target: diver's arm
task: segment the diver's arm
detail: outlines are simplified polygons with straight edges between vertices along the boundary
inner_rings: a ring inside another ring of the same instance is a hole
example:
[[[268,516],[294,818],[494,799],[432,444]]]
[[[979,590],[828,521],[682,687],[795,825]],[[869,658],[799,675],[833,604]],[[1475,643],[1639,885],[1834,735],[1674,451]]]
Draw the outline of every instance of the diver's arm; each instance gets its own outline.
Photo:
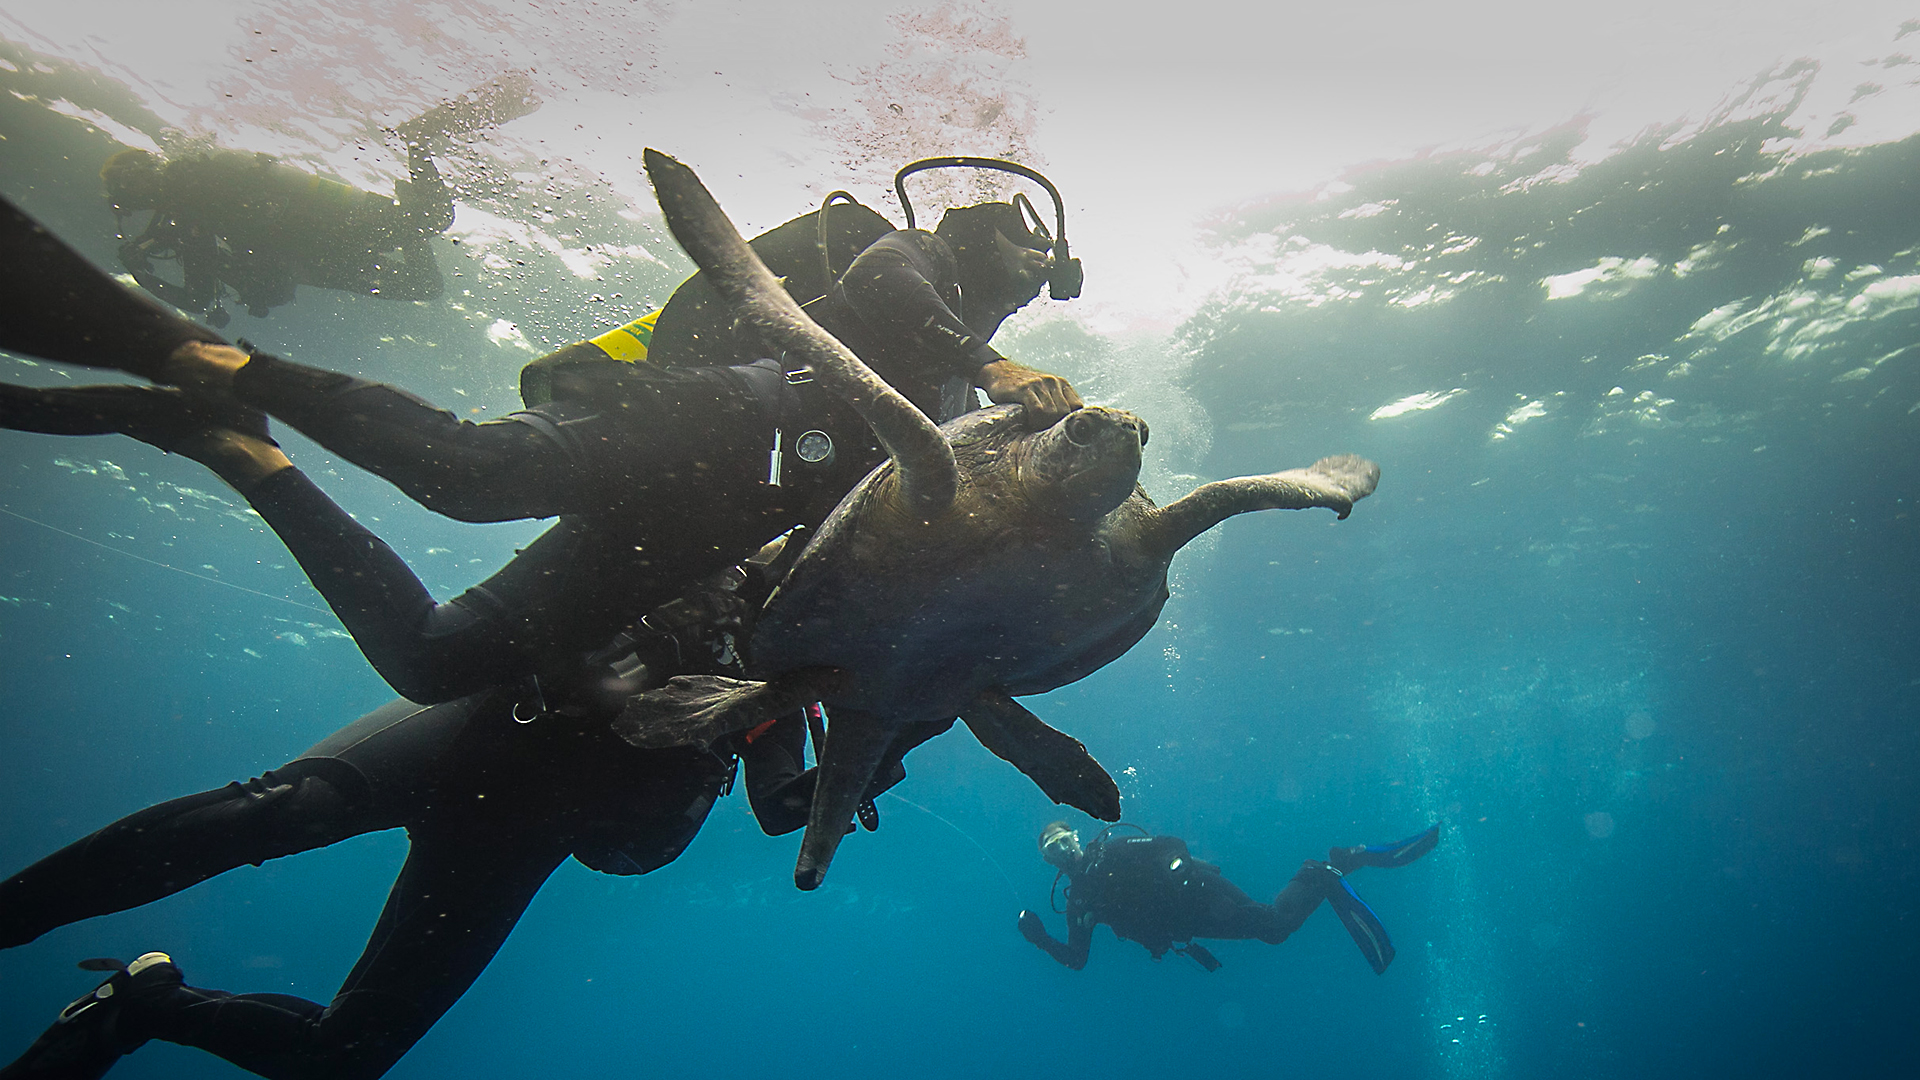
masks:
[[[878,240],[858,257],[841,280],[849,306],[867,324],[911,342],[916,353],[930,357],[943,374],[964,374],[996,404],[1020,404],[1027,409],[1031,428],[1042,430],[1082,405],[1082,400],[1067,379],[1017,364],[998,353],[957,315],[934,282],[951,282],[957,274],[950,251],[941,256],[944,243],[930,234],[901,231]],[[949,284],[947,290],[957,297],[957,286]]]
[[[891,339],[911,343],[911,352],[925,358],[935,376],[960,374],[972,377],[982,366],[1005,359],[963,322],[942,295],[940,281],[956,301],[958,296],[951,254],[941,259],[931,245],[945,245],[930,234],[903,230],[881,238],[859,255],[840,280],[849,307],[865,323]]]
[[[1063,943],[1051,937],[1040,917],[1031,911],[1022,911],[1017,922],[1022,935],[1032,944],[1046,952],[1059,963],[1074,970],[1084,969],[1090,950],[1092,923],[1091,916],[1069,900],[1068,915],[1068,941]]]

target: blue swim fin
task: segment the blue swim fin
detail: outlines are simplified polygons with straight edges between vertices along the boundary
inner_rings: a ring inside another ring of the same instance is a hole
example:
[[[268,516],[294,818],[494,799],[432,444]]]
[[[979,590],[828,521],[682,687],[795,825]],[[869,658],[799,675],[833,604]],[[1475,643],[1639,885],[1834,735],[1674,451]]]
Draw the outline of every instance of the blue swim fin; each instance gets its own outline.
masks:
[[[1327,900],[1377,975],[1384,973],[1396,954],[1386,929],[1371,909],[1342,877],[1338,883],[1338,887],[1330,891]]]
[[[1343,872],[1362,867],[1389,868],[1401,867],[1419,859],[1434,849],[1439,839],[1440,825],[1437,823],[1421,833],[1398,842],[1358,846],[1334,850],[1329,853],[1330,861]]]

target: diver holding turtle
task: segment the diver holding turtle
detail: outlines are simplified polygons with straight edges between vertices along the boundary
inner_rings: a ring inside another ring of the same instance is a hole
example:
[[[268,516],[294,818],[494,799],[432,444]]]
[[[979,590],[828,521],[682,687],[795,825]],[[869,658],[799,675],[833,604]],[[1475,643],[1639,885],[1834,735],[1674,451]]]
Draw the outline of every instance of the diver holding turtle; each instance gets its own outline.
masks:
[[[642,751],[626,743],[604,722],[514,724],[521,688],[495,677],[486,689],[432,706],[400,701],[361,719],[283,767],[251,780],[149,808],[65,848],[0,886],[0,946],[20,944],[57,925],[151,901],[241,864],[308,850],[375,829],[408,827],[414,846],[368,950],[330,1006],[281,995],[235,995],[189,987],[165,953],[86,966],[114,972],[98,989],[71,1004],[33,1047],[0,1077],[96,1077],[151,1037],[202,1047],[266,1076],[374,1077],[388,1069],[476,979],[545,877],[570,854],[609,873],[644,873],[678,855],[732,775],[728,754],[704,746]],[[0,404],[6,426],[66,434],[121,432],[204,462],[251,496],[272,477],[298,474],[266,437],[263,418],[244,407],[164,388],[123,386],[46,391],[7,387]],[[72,252],[16,211],[0,224],[0,244],[35,265],[66,272],[61,285],[41,290],[46,317],[8,324],[5,346],[73,362],[95,362],[121,353],[166,355],[219,339],[87,270]],[[307,522],[267,519],[294,532],[319,520],[337,543],[318,560],[341,557],[358,567],[399,560],[305,483]],[[749,744],[800,702],[768,699],[768,721],[745,732]],[[73,307],[113,315],[104,334],[65,311]],[[396,599],[378,592],[391,578],[360,594],[369,605]],[[901,739],[892,764],[912,746]]]
[[[1225,878],[1217,866],[1194,858],[1180,837],[1152,835],[1133,825],[1110,826],[1083,848],[1077,832],[1061,820],[1046,825],[1038,838],[1042,857],[1067,880],[1067,942],[1052,938],[1038,914],[1022,910],[1017,923],[1024,938],[1063,965],[1078,971],[1086,966],[1095,925],[1106,923],[1118,937],[1143,944],[1157,961],[1170,951],[1188,956],[1210,972],[1221,963],[1192,938],[1255,939],[1274,945],[1285,941],[1324,901],[1334,910],[1376,973],[1384,974],[1395,953],[1385,928],[1345,878],[1361,867],[1401,868],[1427,854],[1438,844],[1439,825],[1395,843],[1332,848],[1326,860],[1307,860],[1271,904],[1260,904]],[[1139,835],[1113,836],[1120,827],[1138,830]]]
[[[243,351],[121,287],[10,206],[0,246],[14,256],[6,299],[19,313],[0,335],[0,346],[61,362],[116,369],[181,388],[6,389],[0,425],[69,434],[122,431],[202,461],[225,479],[274,527],[382,676],[402,695],[427,704],[527,676],[564,682],[579,660],[689,583],[736,564],[775,535],[818,520],[884,455],[858,415],[773,359],[721,367],[666,350],[642,363],[603,363],[555,369],[560,393],[498,420],[469,424],[397,388]],[[882,378],[936,411],[950,375],[962,375],[997,400],[1020,402],[1035,428],[1048,427],[1081,402],[1067,381],[1002,359],[985,342],[1007,316],[1033,299],[1050,276],[1058,293],[1078,294],[1078,261],[1050,262],[1044,229],[1006,237],[1024,212],[1013,203],[950,210],[952,243],[935,233],[902,229],[871,245],[834,284],[847,333],[866,342]],[[489,579],[446,603],[437,603],[390,548],[338,510],[264,437],[257,411],[287,422],[332,452],[392,482],[428,509],[468,522],[558,516],[559,521]],[[926,278],[907,249],[952,256]],[[964,299],[965,322],[946,302]]]
[[[407,144],[409,178],[398,181],[392,198],[293,168],[267,155],[224,149],[196,150],[165,159],[141,148],[120,151],[107,160],[100,174],[117,219],[150,210],[147,224],[119,247],[120,260],[137,283],[170,304],[222,326],[229,320],[221,300],[229,295],[256,318],[294,300],[298,285],[355,292],[396,300],[425,300],[440,296],[444,283],[429,242],[453,223],[452,193],[432,158],[449,140],[523,116],[539,106],[526,74],[514,72],[442,104],[393,129]],[[167,281],[155,262],[177,262],[180,281]]]

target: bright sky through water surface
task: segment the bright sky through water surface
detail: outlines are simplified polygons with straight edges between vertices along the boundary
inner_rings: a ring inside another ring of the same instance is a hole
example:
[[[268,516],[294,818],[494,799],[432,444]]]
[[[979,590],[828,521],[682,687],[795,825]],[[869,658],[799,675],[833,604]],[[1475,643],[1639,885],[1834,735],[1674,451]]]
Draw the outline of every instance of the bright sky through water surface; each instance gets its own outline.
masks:
[[[370,3],[266,4],[24,3],[0,14],[4,36],[128,79],[163,119],[230,145],[272,151],[368,181],[400,170],[390,154],[362,152],[354,104],[389,124],[498,64],[535,66],[549,104],[500,136],[533,158],[572,163],[645,202],[638,150],[651,144],[692,162],[744,228],[776,224],[838,185],[878,202],[899,143],[879,147],[859,173],[842,163],[860,155],[828,110],[860,110],[862,97],[950,91],[941,69],[968,71],[1031,115],[1017,118],[1032,160],[1050,172],[1069,200],[1070,232],[1089,271],[1087,297],[1072,310],[1102,329],[1170,325],[1221,282],[1221,269],[1193,247],[1199,226],[1239,203],[1310,194],[1357,166],[1450,149],[1491,146],[1567,123],[1583,123],[1590,137],[1575,157],[1590,160],[1649,125],[1709,118],[1758,73],[1807,57],[1824,65],[1799,113],[1811,143],[1883,142],[1920,128],[1920,99],[1906,74],[1872,63],[1898,51],[1913,5],[1877,0],[1836,5],[1716,2],[1271,4],[1196,2],[1174,8],[1077,3],[947,5],[955,13],[1002,25],[988,48],[888,53],[904,37],[889,14],[941,8],[892,2],[777,5],[733,1],[698,4],[450,4],[434,26],[411,26]],[[261,51],[294,27],[319,53]],[[883,92],[861,76],[892,63]],[[1854,121],[1826,137],[1843,112]]]

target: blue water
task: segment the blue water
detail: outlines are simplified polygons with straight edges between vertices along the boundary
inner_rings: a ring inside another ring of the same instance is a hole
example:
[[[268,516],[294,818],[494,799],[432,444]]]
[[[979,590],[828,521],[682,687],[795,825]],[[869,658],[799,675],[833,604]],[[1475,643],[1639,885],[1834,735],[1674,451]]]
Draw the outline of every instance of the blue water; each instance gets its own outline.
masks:
[[[1311,1072],[1370,1077],[1913,1076],[1920,682],[1915,504],[1920,488],[1920,139],[1787,161],[1771,144],[1783,119],[1766,115],[1646,142],[1573,174],[1567,140],[1373,169],[1332,199],[1248,207],[1214,224],[1219,254],[1244,272],[1165,344],[1105,339],[1043,323],[1000,344],[1154,423],[1153,494],[1353,451],[1382,463],[1380,492],[1342,523],[1321,512],[1237,517],[1183,554],[1164,624],[1109,669],[1029,705],[1085,744],[1122,781],[1128,819],[1179,836],[1258,896],[1329,845],[1395,838],[1442,818],[1442,846],[1418,865],[1355,879],[1399,943],[1395,966],[1376,978],[1325,911],[1283,946],[1221,942],[1217,974],[1098,934],[1087,971],[1065,971],[1019,939],[1014,914],[1049,903],[1033,836],[1059,809],[960,732],[918,750],[878,832],[850,837],[819,893],[790,887],[795,839],[763,837],[735,794],[678,862],[637,880],[562,867],[481,981],[391,1075],[401,1077],[569,1075],[871,1077],[1266,1075]],[[258,774],[390,696],[257,518],[198,466],[122,440],[58,440],[0,432],[0,662],[8,707],[0,741],[0,864],[10,871],[148,803]],[[358,953],[405,847],[387,833],[226,875],[155,905],[67,927],[0,957],[0,1057],[15,1052],[91,980],[73,960],[166,948],[198,985],[328,998]],[[506,318],[542,352],[661,300],[686,267],[645,224],[588,215],[603,242],[650,244],[667,265],[592,284],[544,263],[472,275],[443,303],[407,305],[305,290],[297,304],[228,329],[294,359],[393,381],[473,416],[508,412],[523,351],[494,344],[486,331]],[[93,130],[12,99],[0,105],[0,190],[106,265],[114,228],[91,179],[112,144]],[[541,527],[454,525],[291,437],[292,457],[410,558],[442,597],[487,573]],[[155,1043],[121,1064],[117,1078],[239,1075],[203,1054]],[[45,384],[90,377],[0,356],[0,378]]]

